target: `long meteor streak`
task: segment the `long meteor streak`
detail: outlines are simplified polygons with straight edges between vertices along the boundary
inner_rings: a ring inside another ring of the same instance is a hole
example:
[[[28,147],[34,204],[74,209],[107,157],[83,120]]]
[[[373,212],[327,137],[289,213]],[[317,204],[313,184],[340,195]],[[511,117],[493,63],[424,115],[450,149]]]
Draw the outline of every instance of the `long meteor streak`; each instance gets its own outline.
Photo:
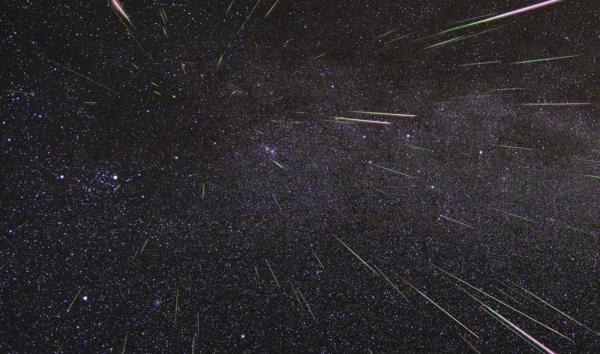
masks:
[[[378,274],[375,270],[354,251],[343,241],[341,239],[337,238],[340,243],[348,250],[362,263],[370,270],[375,274]]]
[[[515,308],[501,300],[486,292],[478,288],[464,280],[453,274],[434,264],[432,265],[435,269],[441,271],[446,275],[457,281],[482,294],[502,305],[517,313],[526,318],[545,328],[569,341],[573,342],[572,339],[563,334],[530,316]]]
[[[371,112],[373,111],[362,111],[356,110],[350,112],[357,113],[368,115],[382,116],[397,117],[417,117],[417,116],[412,114],[396,113],[373,112]]]
[[[406,278],[401,277],[401,279],[405,282],[420,295],[439,309],[471,334],[477,338],[479,339],[479,336],[465,325],[453,316],[447,311],[430,298],[424,293],[417,288],[412,284],[405,279]]]
[[[514,62],[511,64],[526,64],[542,62],[546,62],[550,61],[566,59],[571,58],[577,57],[580,55],[570,55],[566,56],[563,56],[546,58],[527,60]]]
[[[500,322],[505,325],[519,335],[535,345],[546,353],[549,354],[555,354],[557,353],[547,347],[542,343],[506,318],[486,304],[474,296],[470,294],[465,290],[460,289],[465,293],[472,298],[482,305],[483,308],[491,315]]]
[[[129,16],[124,9],[123,5],[122,4],[119,0],[111,0],[110,4],[115,12],[128,23],[131,27],[135,29],[136,28],[131,21]]]
[[[466,24],[451,28],[441,32],[437,35],[456,31],[462,29],[480,25],[496,21],[502,19],[538,9],[544,7],[562,2],[563,0],[549,0],[540,3],[528,6],[491,17],[476,21],[467,23]]]
[[[519,288],[530,296],[537,300],[543,304],[549,307],[558,313],[569,319],[580,326],[584,328],[590,332],[596,335],[598,335],[598,333],[589,327],[582,323],[578,321],[564,312],[560,310],[548,302],[544,300],[530,291],[519,285],[513,282],[511,282],[511,283]]]
[[[526,106],[584,106],[591,105],[591,103],[583,102],[567,102],[563,103],[543,102],[538,102],[536,103],[525,103],[521,105]]]
[[[346,122],[363,123],[372,124],[387,125],[391,125],[391,123],[386,121],[367,120],[361,119],[350,118],[342,117],[332,117],[337,121]]]

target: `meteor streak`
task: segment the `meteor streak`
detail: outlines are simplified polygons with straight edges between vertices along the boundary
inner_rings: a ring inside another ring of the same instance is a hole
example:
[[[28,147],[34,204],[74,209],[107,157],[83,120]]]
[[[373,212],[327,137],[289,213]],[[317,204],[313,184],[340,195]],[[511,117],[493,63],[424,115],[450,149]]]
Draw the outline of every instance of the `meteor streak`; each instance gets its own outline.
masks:
[[[449,221],[451,221],[459,224],[469,228],[474,228],[473,226],[468,224],[444,215],[441,215],[439,216]]]
[[[449,272],[434,264],[432,265],[435,269],[442,272],[446,275],[457,281],[482,294],[502,305],[545,328],[560,336],[565,339],[573,342],[573,340],[565,335],[552,328],[530,316],[517,309],[513,307],[501,300],[473,285],[453,274]]]
[[[275,2],[268,11],[264,17],[265,18],[269,17],[269,16],[279,2],[279,0],[276,0]]]
[[[415,177],[398,171],[394,170],[378,164],[369,162],[371,163],[370,164],[377,168],[381,169],[397,174],[410,178],[415,178]]]
[[[500,61],[488,61],[486,62],[481,62],[462,64],[461,67],[476,66],[482,66],[487,65],[503,63]]]
[[[512,284],[516,286],[529,295],[543,304],[549,307],[558,313],[569,319],[580,326],[584,328],[590,332],[596,335],[598,335],[598,333],[589,327],[570,316],[557,308],[548,302],[544,300],[530,291],[513,282],[511,282]]]
[[[543,102],[540,102],[536,103],[525,103],[521,105],[526,106],[584,106],[591,105],[591,103],[578,102],[570,103],[572,102],[562,103]]]
[[[396,113],[385,113],[381,112],[363,111],[352,111],[350,112],[357,113],[368,115],[382,116],[397,117],[417,117],[417,116],[412,114]]]
[[[545,62],[564,59],[577,57],[581,55],[570,55],[568,56],[563,56],[547,58],[529,60],[513,62],[512,64],[528,64],[532,63]]]
[[[131,27],[135,29],[136,28],[131,21],[129,16],[124,9],[120,0],[111,0],[110,4],[115,12],[128,23]]]
[[[476,301],[481,304],[484,309],[497,320],[512,330],[520,336],[525,338],[525,339],[534,344],[540,349],[542,349],[545,353],[550,354],[557,354],[542,343],[511,322],[511,321],[504,317],[499,313],[483,302],[467,292],[465,289],[461,289],[463,292]]]
[[[565,0],[549,0],[540,3],[528,6],[511,11],[477,21],[471,22],[439,32],[438,35],[455,31],[462,29],[489,23],[492,22],[509,17],[515,16],[520,14],[538,9],[547,6],[559,3]]]
[[[374,124],[385,125],[391,125],[392,123],[385,121],[368,120],[351,118],[341,117],[333,117],[335,121],[343,123],[353,123],[351,122],[358,123]]]
[[[375,274],[378,274],[375,270],[355,252],[344,242],[340,239],[336,237],[341,244],[348,250],[362,263],[370,270]]]
[[[417,288],[412,284],[405,279],[406,278],[401,277],[401,279],[405,282],[412,288],[420,295],[426,299],[427,301],[431,303],[443,312],[448,316],[471,334],[477,338],[479,338],[479,336],[465,325],[453,316],[447,311],[430,298],[424,293]]]

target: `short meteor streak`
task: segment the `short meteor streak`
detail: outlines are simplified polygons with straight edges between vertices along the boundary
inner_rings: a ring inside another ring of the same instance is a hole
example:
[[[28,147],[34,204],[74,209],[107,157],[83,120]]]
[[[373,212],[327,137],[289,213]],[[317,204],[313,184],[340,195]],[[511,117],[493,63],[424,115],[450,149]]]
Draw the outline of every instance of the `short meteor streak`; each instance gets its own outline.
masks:
[[[226,11],[226,15],[228,15],[231,10],[233,5],[235,1],[236,0],[232,0]]]
[[[475,352],[479,354],[481,354],[481,352],[472,344],[466,339],[463,337],[459,335],[460,338]]]
[[[325,270],[325,268],[323,264],[318,256],[315,252],[315,251],[311,249],[311,251],[313,255],[316,259],[318,263],[323,270],[324,272]]]
[[[496,146],[509,149],[523,150],[528,151],[533,151],[533,149],[524,147],[514,146],[498,144]]]
[[[373,166],[396,174],[404,176],[410,178],[415,178],[415,177],[398,171],[394,170],[378,164],[376,163],[369,163]]]
[[[543,102],[538,102],[536,103],[525,103],[521,105],[526,106],[584,106],[591,105],[591,103],[581,102],[569,102],[563,103]]]
[[[392,30],[387,32],[386,32],[376,37],[375,39],[379,39],[384,37],[388,35],[398,31],[399,30]]]
[[[548,302],[544,300],[530,291],[513,282],[511,282],[512,284],[516,286],[529,295],[543,304],[549,307],[558,313],[569,319],[580,326],[584,328],[590,332],[596,335],[598,335],[598,333],[589,327],[570,316],[557,308]]]
[[[312,58],[313,60],[321,58],[325,56],[329,53],[329,51],[325,51],[327,52],[324,52]]]
[[[174,321],[176,324],[179,311],[179,290],[180,289],[176,288],[176,294],[174,316]]]
[[[594,179],[600,180],[600,176],[594,175],[585,175],[586,177]]]
[[[283,215],[283,210],[277,199],[276,195],[273,192],[272,194],[273,198],[281,214],[282,213]]]
[[[343,241],[340,239],[336,237],[339,242],[348,250],[362,263],[370,270],[375,274],[378,274],[375,270],[355,252]]]
[[[276,0],[269,10],[268,11],[264,17],[264,18],[268,18],[271,13],[275,8],[276,6],[279,2],[279,0]]]
[[[460,37],[456,37],[440,42],[436,43],[425,48],[426,49],[430,49],[442,46],[456,42],[462,40],[466,38],[466,36],[458,36]]]
[[[243,30],[249,19],[252,15],[258,6],[260,2],[260,0],[257,0],[257,1],[255,5],[252,9],[251,11],[242,24],[240,28],[237,33],[238,34]]]
[[[499,64],[503,62],[500,61],[488,61],[484,62],[480,62],[463,64],[462,63],[461,67],[480,66],[495,64]]]
[[[83,287],[81,287],[76,294],[70,304],[67,310],[66,309],[66,313],[67,315],[70,311],[73,305],[81,293],[81,292],[83,289]]]
[[[424,293],[417,288],[407,280],[405,278],[401,277],[401,279],[405,282],[420,295],[443,312],[448,316],[454,321],[474,336],[479,339],[479,336],[447,311],[430,298]]]
[[[316,318],[311,308],[306,299],[300,290],[296,290],[298,294],[299,294],[308,310],[312,318],[316,321]]]
[[[285,166],[278,162],[279,161],[273,160],[271,159],[272,162],[278,167],[284,170],[286,170]]]
[[[585,159],[581,159],[575,158],[574,160],[582,162],[593,163],[600,163],[600,161],[596,160]]]
[[[485,33],[500,29],[501,28],[505,26],[499,26],[497,27],[496,27],[469,35],[465,35],[457,37],[452,38],[448,40],[437,43],[436,43],[425,48],[425,49],[429,49],[438,47],[456,42],[461,41],[465,39],[478,36]]]
[[[405,144],[400,144],[412,149],[419,150],[423,151],[434,152],[434,150],[427,148],[417,146],[413,145]]]
[[[391,125],[392,123],[385,121],[368,120],[351,118],[341,117],[333,117],[333,118],[336,122],[347,123],[361,123],[370,124],[387,125]]]
[[[511,64],[515,65],[522,64],[528,64],[535,63],[552,61],[565,59],[577,57],[581,56],[579,55],[570,55],[568,56],[563,56],[546,58],[536,59],[531,60],[519,61],[511,63]]]
[[[123,345],[122,349],[121,354],[124,354],[126,350],[127,340],[128,335],[126,334],[124,338]]]
[[[410,33],[405,35],[404,35],[394,39],[390,40],[387,43],[386,41],[386,45],[388,45],[395,42],[406,38],[410,36],[412,34]]]
[[[264,259],[264,260],[268,267],[275,281],[278,288],[281,288],[280,284],[269,262],[267,259]]]
[[[495,208],[491,208],[494,210],[513,217],[529,222],[534,223],[536,223],[536,221],[532,219],[514,214],[500,209]]]
[[[444,215],[441,215],[439,216],[449,221],[451,221],[466,227],[470,228],[474,228],[473,226],[466,223],[452,218]]]
[[[412,114],[398,113],[387,113],[381,112],[363,111],[352,111],[350,112],[368,115],[382,116],[395,117],[417,117],[417,116]]]
[[[482,294],[513,311],[543,327],[558,335],[567,340],[573,342],[572,339],[563,334],[530,316],[515,308],[501,300],[473,285],[453,274],[434,264],[431,265],[436,269],[442,272],[446,275],[457,281]]]
[[[501,88],[499,89],[495,89],[492,91],[501,91],[499,92],[508,91],[516,91],[525,90],[525,88]]]

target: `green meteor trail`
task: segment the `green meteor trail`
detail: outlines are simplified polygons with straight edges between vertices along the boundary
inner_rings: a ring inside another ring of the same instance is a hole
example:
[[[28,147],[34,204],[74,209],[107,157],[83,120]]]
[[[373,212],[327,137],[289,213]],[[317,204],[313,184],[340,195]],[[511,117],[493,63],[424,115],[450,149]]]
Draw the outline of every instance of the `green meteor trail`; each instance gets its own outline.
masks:
[[[523,61],[519,61],[511,63],[511,64],[515,65],[516,64],[528,64],[532,63],[545,62],[559,60],[570,58],[578,57],[581,55],[570,55],[568,56],[563,56],[546,58],[527,60]]]
[[[536,4],[532,5],[491,17],[457,26],[443,31],[434,35],[439,35],[463,29],[481,25],[489,23],[505,18],[513,16],[540,8],[550,5],[558,3],[564,0],[549,0]]]
[[[479,19],[486,17],[490,17],[496,14],[494,13],[490,13],[488,14],[482,15],[469,18],[461,20],[456,21],[449,24],[456,24],[463,23]]]
[[[446,310],[430,298],[424,293],[407,280],[405,278],[401,277],[401,279],[405,282],[414,290],[420,295],[425,298],[425,299],[447,315],[448,316],[471,334],[477,338],[479,338],[479,336],[465,325],[457,319]]]
[[[593,334],[598,335],[598,333],[589,327],[573,318],[557,308],[548,302],[544,300],[530,291],[513,282],[511,282],[512,284],[516,286],[529,295],[543,304],[549,307],[558,313],[569,319],[580,326],[584,328]]]
[[[548,354],[556,354],[555,352],[548,348],[542,343],[506,318],[479,299],[465,290],[461,288],[460,290],[477,302],[493,317],[512,331],[519,336],[527,341],[531,344],[535,344],[537,348]]]
[[[559,332],[555,329],[541,322],[517,309],[490,294],[475,286],[455,275],[432,263],[433,268],[444,273],[444,274],[461,283],[493,300],[511,310],[545,328],[567,340],[573,342],[573,340],[565,335]]]
[[[283,165],[275,160],[271,160],[275,165],[284,170],[286,169]]]
[[[475,34],[461,36],[457,37],[444,41],[431,45],[425,48],[426,49],[430,49],[438,47],[456,42],[461,41],[465,39],[481,35],[482,34],[496,30],[501,28],[505,26],[499,26],[490,29],[475,33]]]
[[[427,47],[424,49],[429,49],[438,47],[456,42],[466,38],[466,36],[458,36],[460,37],[455,37],[448,40],[437,43]]]

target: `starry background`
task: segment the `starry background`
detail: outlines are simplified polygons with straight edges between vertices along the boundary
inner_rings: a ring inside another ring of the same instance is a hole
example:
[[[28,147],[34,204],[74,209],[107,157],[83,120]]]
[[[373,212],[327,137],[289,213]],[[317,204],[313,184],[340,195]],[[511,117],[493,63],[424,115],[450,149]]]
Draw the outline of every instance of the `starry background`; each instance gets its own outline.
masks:
[[[243,1],[123,1],[134,28],[121,19],[107,1],[4,1],[0,16],[0,162],[0,351],[8,353],[105,353],[276,352],[529,353],[538,349],[505,327],[456,286],[466,287],[439,270],[439,266],[565,335],[568,340],[472,290],[473,294],[548,347],[560,353],[597,353],[600,349],[600,242],[600,147],[599,94],[600,4],[595,1],[566,1],[489,24],[431,37],[471,17],[503,13],[537,1],[279,1],[266,17],[275,1]],[[390,125],[342,124],[334,116],[389,121]],[[409,286],[409,282],[478,335],[471,334]],[[415,114],[404,118],[359,115],[352,110]],[[489,29],[495,30],[428,50],[431,44]],[[585,102],[583,106],[525,106],[536,102]],[[571,55],[578,57],[520,65],[512,62]],[[560,314],[519,288],[527,289],[577,321]],[[490,65],[461,65],[496,60]]]

